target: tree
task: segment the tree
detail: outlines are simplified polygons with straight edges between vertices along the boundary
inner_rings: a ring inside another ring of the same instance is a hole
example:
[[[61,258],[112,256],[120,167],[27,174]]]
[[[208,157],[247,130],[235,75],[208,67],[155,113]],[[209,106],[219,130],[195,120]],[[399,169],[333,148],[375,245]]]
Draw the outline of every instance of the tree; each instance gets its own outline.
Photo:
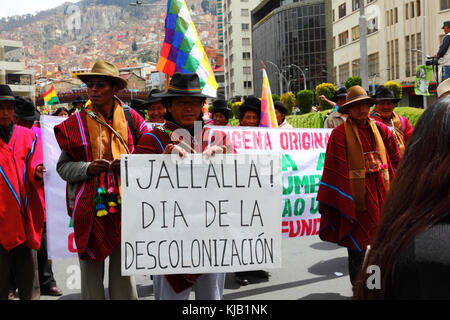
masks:
[[[384,86],[390,88],[393,92],[396,98],[398,99],[402,99],[402,85],[399,83],[395,81],[389,81],[385,83]]]
[[[310,90],[302,90],[297,93],[297,103],[299,108],[302,114],[310,113],[313,105],[314,97],[314,92]]]
[[[272,94],[272,98],[273,102],[278,101],[280,101],[280,96],[277,94]]]
[[[242,104],[242,102],[238,102],[240,101],[232,103],[231,107],[234,118],[239,118],[239,108]]]
[[[320,107],[320,110],[325,110],[330,109],[334,106],[331,105],[327,102],[320,99],[318,98],[322,95],[324,95],[328,100],[332,99],[337,89],[333,84],[329,83],[322,83],[317,86],[315,90],[316,94],[316,98],[319,103]]]
[[[282,94],[280,101],[281,100],[287,109],[288,111],[287,115],[291,115],[293,113],[293,109],[296,101],[296,98],[294,94],[295,93],[289,92]]]
[[[348,89],[353,86],[357,85],[361,86],[362,85],[362,81],[361,77],[357,76],[353,76],[348,78],[345,83],[345,87]]]

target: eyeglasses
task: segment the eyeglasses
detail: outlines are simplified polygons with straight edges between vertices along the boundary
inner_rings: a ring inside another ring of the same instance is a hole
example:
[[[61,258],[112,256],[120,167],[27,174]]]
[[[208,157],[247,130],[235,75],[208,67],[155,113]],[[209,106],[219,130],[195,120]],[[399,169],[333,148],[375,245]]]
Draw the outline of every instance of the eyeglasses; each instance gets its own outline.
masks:
[[[102,89],[109,85],[107,82],[99,81],[88,81],[90,82],[86,82],[86,86],[90,89],[92,89],[95,85],[97,89]]]

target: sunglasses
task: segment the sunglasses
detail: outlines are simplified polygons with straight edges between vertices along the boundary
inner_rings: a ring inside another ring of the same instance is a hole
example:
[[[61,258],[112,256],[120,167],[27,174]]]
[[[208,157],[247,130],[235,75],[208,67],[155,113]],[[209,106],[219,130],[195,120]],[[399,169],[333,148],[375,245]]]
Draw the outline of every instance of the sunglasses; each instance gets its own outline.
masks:
[[[93,81],[88,81],[90,82],[86,82],[86,86],[90,89],[92,89],[95,85],[97,89],[102,89],[109,85],[109,83],[108,82],[98,81],[97,82]]]

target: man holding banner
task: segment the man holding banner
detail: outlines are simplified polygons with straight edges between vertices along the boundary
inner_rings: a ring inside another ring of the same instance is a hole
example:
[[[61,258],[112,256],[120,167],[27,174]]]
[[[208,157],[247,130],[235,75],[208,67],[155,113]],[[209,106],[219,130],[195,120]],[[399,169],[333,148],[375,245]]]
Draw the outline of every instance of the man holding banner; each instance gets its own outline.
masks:
[[[206,127],[202,128],[202,114],[201,109],[207,97],[201,91],[200,83],[198,75],[194,73],[187,74],[173,73],[167,92],[157,95],[163,98],[163,103],[167,109],[166,120],[165,124],[144,135],[136,147],[134,154],[175,154],[183,157],[188,153],[203,153],[211,156],[217,153],[222,153],[226,152],[225,144],[222,144],[223,140],[216,140],[212,142],[212,146],[208,147],[210,129]],[[187,300],[193,285],[195,285],[196,300],[221,300],[223,292],[225,279],[225,273],[209,273],[207,274],[185,274],[153,275],[154,291],[156,300]],[[194,128],[197,124],[201,126]]]
[[[369,108],[377,101],[373,98],[369,97],[364,89],[358,85],[350,88],[347,94],[346,103],[339,108],[340,113],[348,114],[348,120],[332,131],[326,152],[323,173],[318,193],[319,209],[321,216],[319,236],[322,240],[336,243],[347,248],[349,257],[349,274],[352,285],[361,266],[367,246],[371,243],[377,228],[383,203],[398,164],[400,160],[400,153],[395,139],[388,127],[369,118]]]

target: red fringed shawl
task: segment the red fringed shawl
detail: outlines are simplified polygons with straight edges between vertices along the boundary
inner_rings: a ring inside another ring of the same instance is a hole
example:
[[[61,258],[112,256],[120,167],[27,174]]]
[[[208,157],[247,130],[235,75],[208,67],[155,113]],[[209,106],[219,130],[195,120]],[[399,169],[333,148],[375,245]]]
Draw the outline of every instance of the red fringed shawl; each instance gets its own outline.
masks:
[[[347,149],[344,125],[342,124],[333,130],[329,140],[326,153],[323,173],[318,193],[319,209],[321,216],[319,236],[322,240],[336,243],[340,245],[360,251],[365,250],[366,246],[370,244],[376,231],[386,192],[381,172],[366,175],[365,182],[365,195],[366,211],[356,212],[349,181],[349,170],[347,160]],[[400,156],[396,141],[389,129],[384,124],[377,124],[382,139],[385,145],[388,159],[389,171],[391,178],[400,160]],[[362,145],[363,152],[376,151],[376,145],[370,128],[358,129]]]

